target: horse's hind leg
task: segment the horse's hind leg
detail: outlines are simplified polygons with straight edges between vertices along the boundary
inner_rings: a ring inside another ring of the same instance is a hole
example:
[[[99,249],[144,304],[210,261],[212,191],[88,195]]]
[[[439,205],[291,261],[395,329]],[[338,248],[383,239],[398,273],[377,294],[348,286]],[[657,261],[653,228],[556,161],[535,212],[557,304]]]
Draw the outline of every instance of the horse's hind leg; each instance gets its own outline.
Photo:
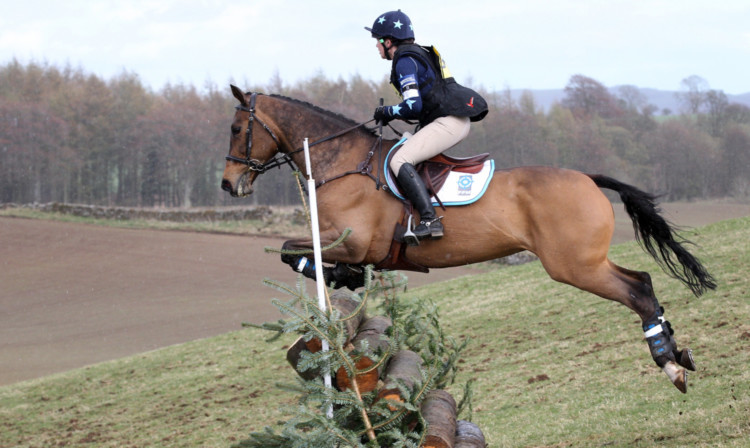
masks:
[[[695,365],[690,348],[679,350],[673,336],[674,332],[669,321],[663,317],[664,309],[659,303],[653,292],[650,275],[644,272],[635,272],[613,265],[615,270],[627,278],[636,285],[643,285],[648,293],[642,296],[631,295],[631,300],[635,303],[639,303],[639,297],[642,297],[641,301],[645,302],[649,300],[652,302],[651,312],[647,311],[643,314],[637,311],[642,321],[642,328],[652,356],[657,365],[661,367],[676,387],[683,393],[687,393],[687,373],[686,369],[694,371]]]
[[[548,264],[544,264],[553,279],[567,283],[605,298],[619,302],[636,312],[641,319],[645,337],[654,361],[667,375],[675,386],[685,394],[687,390],[687,369],[696,370],[690,349],[678,350],[670,323],[663,316],[663,309],[655,296],[649,273],[632,271],[618,266],[605,259],[593,269],[575,269],[556,269]]]

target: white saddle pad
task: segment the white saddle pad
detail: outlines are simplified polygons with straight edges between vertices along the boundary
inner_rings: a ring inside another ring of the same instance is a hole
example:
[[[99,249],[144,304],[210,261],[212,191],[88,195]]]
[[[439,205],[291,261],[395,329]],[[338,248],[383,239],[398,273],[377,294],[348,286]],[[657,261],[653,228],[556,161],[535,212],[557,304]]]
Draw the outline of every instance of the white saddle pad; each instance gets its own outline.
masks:
[[[482,169],[476,174],[454,171],[450,172],[441,189],[436,193],[443,205],[448,206],[454,206],[467,205],[476,201],[486,192],[494,173],[495,167],[494,160],[491,159],[484,162]],[[403,201],[405,198],[398,186],[394,176],[388,166],[384,166],[384,171],[386,174],[386,183],[390,191],[397,197]],[[402,144],[405,140],[405,138],[396,143],[389,153]],[[433,204],[437,206],[439,203],[434,196],[432,198]]]

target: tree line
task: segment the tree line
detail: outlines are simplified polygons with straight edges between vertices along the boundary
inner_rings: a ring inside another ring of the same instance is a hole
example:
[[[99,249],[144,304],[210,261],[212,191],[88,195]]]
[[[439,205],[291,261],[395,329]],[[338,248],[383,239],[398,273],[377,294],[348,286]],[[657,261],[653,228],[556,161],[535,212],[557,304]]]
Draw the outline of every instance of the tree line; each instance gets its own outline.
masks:
[[[219,188],[229,144],[229,130],[235,102],[227,86],[208,85],[201,89],[185,84],[169,84],[156,92],[143,85],[137,74],[125,71],[109,80],[76,68],[30,63],[25,65],[14,60],[0,67],[0,202],[29,203],[55,202],[144,207],[178,207],[259,204],[295,204],[298,200],[295,183],[287,170],[267,172],[257,182],[257,193],[246,199],[231,198]],[[729,102],[724,92],[710,89],[706,81],[694,75],[685,79],[678,95],[683,107],[679,113],[659,112],[636,87],[626,86],[613,93],[598,81],[583,75],[573,75],[566,86],[564,100],[543,111],[529,91],[514,99],[509,90],[492,92],[477,88],[490,103],[490,113],[483,121],[473,124],[470,136],[450,153],[458,156],[489,152],[500,169],[526,165],[548,165],[610,175],[660,195],[667,201],[731,196],[742,199],[750,198],[750,107]],[[277,74],[264,85],[239,86],[247,90],[281,94],[309,102],[361,122],[369,120],[380,97],[393,104],[398,98],[385,77],[378,83],[356,76],[331,80],[321,74],[287,85]],[[404,124],[398,124],[399,129],[414,131]]]

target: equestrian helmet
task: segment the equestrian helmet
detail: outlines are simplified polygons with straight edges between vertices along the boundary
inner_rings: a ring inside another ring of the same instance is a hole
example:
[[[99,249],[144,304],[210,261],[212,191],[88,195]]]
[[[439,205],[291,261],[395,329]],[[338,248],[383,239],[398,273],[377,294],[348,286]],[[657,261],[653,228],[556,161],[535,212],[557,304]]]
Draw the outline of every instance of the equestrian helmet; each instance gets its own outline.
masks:
[[[408,16],[399,10],[395,11],[390,11],[380,15],[374,22],[372,28],[365,27],[366,30],[371,32],[372,36],[376,38],[391,38],[398,41],[415,38],[411,21]]]

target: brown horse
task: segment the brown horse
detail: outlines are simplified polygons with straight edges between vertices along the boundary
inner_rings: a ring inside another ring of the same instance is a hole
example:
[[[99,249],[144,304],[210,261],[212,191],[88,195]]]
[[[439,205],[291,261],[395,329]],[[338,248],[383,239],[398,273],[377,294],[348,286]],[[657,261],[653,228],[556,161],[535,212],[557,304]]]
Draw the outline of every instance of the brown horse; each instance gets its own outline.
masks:
[[[681,243],[685,243],[659,214],[653,196],[608,177],[549,167],[523,167],[496,171],[484,196],[472,204],[443,210],[446,233],[441,240],[425,240],[419,246],[406,248],[405,256],[414,263],[429,268],[453,267],[490,260],[527,250],[537,255],[551,278],[627,306],[640,317],[652,357],[682,393],[687,391],[687,370],[695,370],[690,349],[678,350],[671,327],[656,299],[648,273],[632,271],[616,265],[607,258],[614,227],[614,216],[611,203],[599,189],[604,188],[618,192],[633,222],[637,239],[668,273],[682,281],[697,295],[716,286],[712,277]],[[221,187],[235,197],[253,193],[253,182],[264,170],[287,163],[305,168],[304,156],[300,149],[305,138],[313,140],[310,150],[313,177],[318,181],[317,193],[322,246],[335,242],[348,227],[353,231],[345,243],[323,253],[324,262],[337,264],[325,268],[326,280],[355,287],[361,284],[361,267],[370,264],[376,265],[389,256],[395,225],[401,218],[404,206],[393,194],[380,187],[382,161],[378,150],[379,140],[377,133],[338,115],[290,98],[243,93],[232,85],[233,94],[240,102],[231,127],[230,147]],[[281,258],[302,273],[314,278],[314,272],[300,255],[286,255]],[[285,249],[312,249],[311,239],[286,241]],[[381,141],[389,149],[396,141]],[[352,272],[359,273],[358,281],[351,278]]]

